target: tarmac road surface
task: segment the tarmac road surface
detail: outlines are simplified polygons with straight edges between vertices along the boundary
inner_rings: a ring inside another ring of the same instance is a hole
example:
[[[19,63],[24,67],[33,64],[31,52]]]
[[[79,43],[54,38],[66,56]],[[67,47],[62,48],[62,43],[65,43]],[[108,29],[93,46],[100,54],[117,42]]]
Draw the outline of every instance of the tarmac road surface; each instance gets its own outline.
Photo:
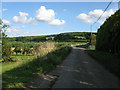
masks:
[[[119,88],[119,85],[120,87],[119,81],[117,77],[110,73],[98,63],[94,60],[88,55],[85,53],[85,49],[83,48],[75,48],[75,50],[74,48],[70,54],[60,66],[54,71],[53,72],[55,76],[55,72],[57,76],[59,76],[56,82],[55,83],[52,87],[53,88]]]

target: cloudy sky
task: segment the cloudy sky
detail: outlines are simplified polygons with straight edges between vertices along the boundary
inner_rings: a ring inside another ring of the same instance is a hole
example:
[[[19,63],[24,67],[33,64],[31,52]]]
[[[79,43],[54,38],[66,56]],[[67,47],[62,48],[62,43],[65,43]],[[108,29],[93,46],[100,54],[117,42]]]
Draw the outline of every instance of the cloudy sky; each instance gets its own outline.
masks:
[[[16,2],[18,3],[12,2],[6,2],[2,3],[2,18],[3,22],[11,26],[7,29],[6,34],[11,37],[18,36],[28,36],[45,35],[56,34],[66,32],[89,32],[90,30],[90,25],[96,21],[100,15],[101,15],[108,4],[110,2],[74,2],[76,3],[70,2],[34,2],[36,3],[30,2]],[[117,9],[117,3],[115,2],[113,3],[112,3],[108,9],[104,14],[100,20],[93,26],[93,32],[97,32],[97,30],[102,23],[104,23],[105,19],[113,14]]]

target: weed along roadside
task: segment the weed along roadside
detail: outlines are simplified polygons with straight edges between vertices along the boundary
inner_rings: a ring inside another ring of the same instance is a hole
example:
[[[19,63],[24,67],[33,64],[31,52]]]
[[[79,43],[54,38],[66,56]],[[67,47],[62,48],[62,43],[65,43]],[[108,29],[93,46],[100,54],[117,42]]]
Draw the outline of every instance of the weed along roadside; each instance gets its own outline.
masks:
[[[56,67],[56,65],[60,64],[64,59],[70,52],[72,48],[68,46],[61,46],[63,47],[58,47],[54,50],[53,50],[42,56],[40,55],[39,57],[39,55],[35,58],[25,63],[23,63],[20,65],[12,69],[7,71],[2,74],[3,78],[3,83],[2,81],[3,88],[20,88],[24,83],[28,83],[32,78],[34,73],[39,73],[37,72],[45,74],[49,72]]]

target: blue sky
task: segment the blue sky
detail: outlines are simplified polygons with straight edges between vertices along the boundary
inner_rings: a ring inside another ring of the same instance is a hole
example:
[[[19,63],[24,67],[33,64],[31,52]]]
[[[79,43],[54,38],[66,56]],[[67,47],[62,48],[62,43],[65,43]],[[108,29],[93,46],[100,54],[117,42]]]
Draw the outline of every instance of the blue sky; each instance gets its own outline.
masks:
[[[59,33],[68,32],[89,32],[91,23],[94,23],[99,16],[104,10],[108,4],[110,2],[74,2],[76,3],[70,2],[34,2],[36,3],[30,2],[16,2],[18,3],[12,2],[3,2],[2,5],[2,18],[4,22],[5,23],[10,25],[10,27],[7,31],[6,34],[11,37],[18,36],[27,36],[46,35],[55,34]],[[93,26],[93,32],[97,32],[97,30],[102,23],[104,22],[105,18],[106,18],[112,14],[117,10],[117,3],[115,2],[110,5],[110,6],[103,16],[101,20]],[[21,12],[21,16],[20,14]],[[31,21],[30,19],[31,17]]]

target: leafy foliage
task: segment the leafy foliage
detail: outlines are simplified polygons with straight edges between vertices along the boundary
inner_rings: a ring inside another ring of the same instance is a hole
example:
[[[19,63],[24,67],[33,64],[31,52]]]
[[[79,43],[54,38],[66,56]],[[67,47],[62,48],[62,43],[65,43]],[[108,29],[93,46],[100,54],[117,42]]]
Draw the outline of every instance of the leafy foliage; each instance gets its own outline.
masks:
[[[16,46],[14,50],[14,51],[16,54],[17,56],[17,54],[22,52],[21,49],[21,47],[20,46]]]
[[[7,35],[5,34],[6,28],[10,27],[9,26],[5,24],[4,25],[1,19],[0,20],[0,24],[1,28],[0,26],[0,31],[2,35],[2,57],[3,61],[8,61],[12,59],[10,57],[11,53],[10,46],[7,42]]]
[[[98,50],[107,52],[112,53],[118,53],[116,54],[120,53],[120,10],[118,10],[115,14],[108,18],[106,20],[103,25],[102,24],[98,30],[98,32],[96,40],[96,49]]]
[[[72,35],[68,34],[64,35],[66,34],[59,34],[55,36],[54,39],[56,41],[66,41],[70,39],[74,39],[76,38]]]

